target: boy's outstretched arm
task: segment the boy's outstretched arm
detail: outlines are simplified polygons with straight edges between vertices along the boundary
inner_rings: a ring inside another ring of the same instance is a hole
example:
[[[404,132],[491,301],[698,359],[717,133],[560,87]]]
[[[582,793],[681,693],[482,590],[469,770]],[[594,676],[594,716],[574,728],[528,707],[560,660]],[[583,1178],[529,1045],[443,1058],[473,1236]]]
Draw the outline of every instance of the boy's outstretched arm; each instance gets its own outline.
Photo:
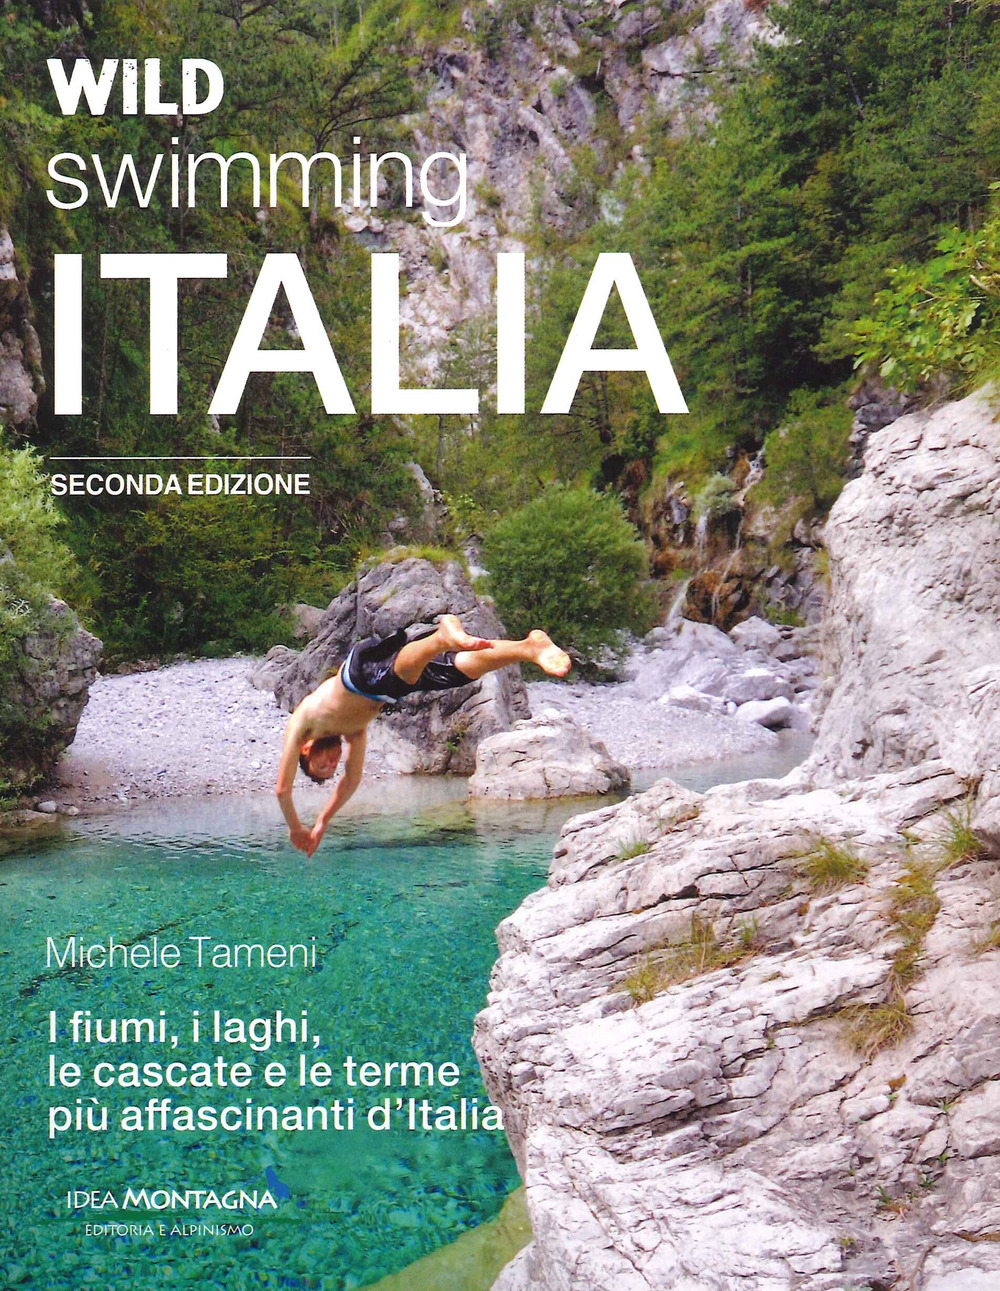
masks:
[[[301,745],[309,736],[308,723],[297,712],[292,714],[286,727],[283,750],[279,767],[276,785],[276,794],[285,820],[288,826],[290,839],[294,846],[310,855],[310,831],[300,822],[295,807],[292,794],[298,764]]]
[[[321,810],[309,835],[310,845],[307,853],[310,857],[318,847],[329,821],[354,793],[361,781],[363,765],[367,744],[367,731],[363,730],[353,737],[343,737],[343,742],[346,747],[342,773],[330,798]]]

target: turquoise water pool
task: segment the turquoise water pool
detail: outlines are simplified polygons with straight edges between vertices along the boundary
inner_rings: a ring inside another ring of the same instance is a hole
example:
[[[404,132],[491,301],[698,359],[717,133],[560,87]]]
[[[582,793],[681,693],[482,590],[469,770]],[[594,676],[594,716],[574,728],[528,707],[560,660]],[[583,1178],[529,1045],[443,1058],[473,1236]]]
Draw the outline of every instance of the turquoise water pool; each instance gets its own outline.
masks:
[[[290,847],[272,799],[171,800],[0,838],[0,961],[5,998],[0,1116],[5,1131],[0,1177],[7,1205],[0,1215],[0,1287],[130,1289],[183,1285],[211,1288],[361,1288],[410,1264],[496,1216],[518,1179],[502,1130],[408,1130],[406,1110],[387,1131],[368,1129],[361,1111],[389,1095],[427,1097],[433,1107],[487,1104],[469,1040],[474,1016],[485,1000],[498,922],[545,880],[554,840],[566,818],[596,803],[467,805],[464,781],[412,778],[365,785],[310,861]],[[49,1132],[49,1107],[86,1108],[95,1088],[48,1088],[50,1054],[60,1063],[210,1061],[219,1056],[255,1063],[258,1079],[247,1089],[110,1088],[99,1095],[109,1114],[109,1130]],[[181,1105],[328,1106],[328,1129],[178,1130],[161,1122],[128,1133],[117,1124],[123,1109],[166,1094]],[[272,1192],[277,1210],[134,1210],[67,1206],[66,1192],[125,1195],[128,1188]],[[248,1043],[215,1043],[211,1018],[270,1019],[279,1008],[292,1019],[308,1013],[307,1061],[328,1064],[330,1086],[299,1089],[293,1084],[301,1043],[282,1042],[256,1053]],[[45,962],[49,936],[62,952],[72,935],[81,941],[180,945],[184,964],[176,969],[70,967]],[[453,1063],[462,1074],[450,1088],[349,1089],[342,1064],[348,1055],[357,1062]],[[194,964],[194,936],[203,944],[317,945],[316,964],[246,969]],[[92,1019],[163,1018],[178,1044],[72,1045],[73,1011],[90,1009]],[[808,742],[792,741],[768,757],[673,772],[694,788],[754,775],[782,775],[807,752]],[[285,1088],[266,1089],[258,1076],[269,1061],[284,1061],[293,1078]],[[329,1108],[355,1097],[355,1129],[336,1129]],[[153,1233],[87,1232],[87,1225],[152,1225]],[[306,818],[326,794],[308,789],[302,796]],[[197,1043],[189,1035],[195,1009],[204,1026]],[[218,1232],[229,1222],[245,1231]]]
[[[544,881],[554,835],[573,807],[469,812],[449,787],[394,789],[375,814],[335,820],[320,852],[311,862],[288,846],[271,801],[176,802],[118,813],[7,843],[0,867],[5,915],[0,940],[5,996],[3,1112],[5,1197],[0,1267],[11,1285],[50,1288],[142,1288],[172,1284],[206,1287],[363,1287],[492,1218],[518,1180],[502,1131],[370,1130],[357,1119],[354,1131],[176,1132],[161,1126],[127,1133],[116,1126],[121,1109],[169,1093],[175,1103],[302,1105],[353,1096],[358,1106],[380,1101],[386,1091],[347,1087],[342,1061],[455,1063],[462,1074],[453,1088],[401,1091],[429,1097],[434,1106],[485,1097],[469,1041],[473,1016],[484,1002],[498,921]],[[50,1090],[46,1082],[50,1051],[60,1062],[239,1059],[271,1061],[299,1053],[300,1044],[275,1044],[267,1053],[190,1037],[190,1016],[264,1017],[279,1008],[296,1019],[304,1008],[320,1042],[307,1061],[326,1061],[335,1074],[328,1089],[110,1089],[101,1096],[111,1115],[107,1132],[48,1132],[49,1106],[70,1108],[94,1087]],[[123,1193],[141,1188],[272,1190],[280,1200],[276,1212],[67,1210],[67,1190]],[[48,936],[62,948],[73,933],[86,943],[116,940],[180,944],[185,961],[181,968],[77,969],[44,963]],[[192,966],[193,936],[211,937],[211,943],[318,944],[317,967],[223,968]],[[86,1009],[103,1018],[164,1017],[179,1046],[121,1044],[87,1047],[69,1043],[72,1012]],[[160,1234],[158,1225],[251,1223],[253,1234]],[[152,1223],[155,1234],[87,1236],[85,1224]],[[57,1043],[48,1043],[51,1010],[56,1010]]]

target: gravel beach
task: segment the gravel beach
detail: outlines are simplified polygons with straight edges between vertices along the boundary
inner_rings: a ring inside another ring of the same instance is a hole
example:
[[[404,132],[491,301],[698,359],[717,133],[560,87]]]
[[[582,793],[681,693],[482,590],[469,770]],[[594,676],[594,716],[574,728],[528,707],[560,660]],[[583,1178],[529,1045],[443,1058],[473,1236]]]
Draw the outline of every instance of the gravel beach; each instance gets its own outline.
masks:
[[[153,671],[101,677],[94,683],[74,741],[57,766],[55,786],[43,796],[84,809],[87,805],[132,802],[182,795],[205,795],[260,792],[273,788],[287,715],[277,707],[272,694],[252,688],[246,676],[256,661],[247,656],[218,660],[196,660],[174,664]],[[369,775],[385,774],[375,759],[367,769]]]
[[[554,707],[574,718],[607,747],[611,756],[632,770],[713,762],[778,748],[779,736],[761,726],[729,717],[682,709],[637,698],[623,685],[574,685],[542,682],[529,684],[528,691],[533,714]]]

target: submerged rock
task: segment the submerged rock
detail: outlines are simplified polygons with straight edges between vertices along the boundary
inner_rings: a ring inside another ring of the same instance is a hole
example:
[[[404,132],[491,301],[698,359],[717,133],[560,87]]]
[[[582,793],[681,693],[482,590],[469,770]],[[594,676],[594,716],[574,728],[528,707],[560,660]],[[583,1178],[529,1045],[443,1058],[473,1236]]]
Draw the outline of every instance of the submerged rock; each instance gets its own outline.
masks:
[[[995,877],[1000,805],[1000,621],[1000,429],[980,397],[896,422],[871,440],[868,474],[848,485],[829,522],[833,588],[825,625],[828,657],[836,663],[815,757],[784,781],[752,781],[693,794],[664,779],[646,793],[569,821],[555,850],[548,883],[500,925],[489,1003],[476,1020],[474,1043],[492,1101],[498,1104],[526,1186],[534,1240],[501,1274],[494,1291],[780,1291],[842,1291],[849,1287],[976,1288],[1000,1285],[1000,1208],[995,1185],[1000,1162],[1000,899]]]
[[[338,668],[354,641],[370,636],[387,636],[402,626],[430,627],[441,613],[457,613],[470,632],[487,637],[504,637],[504,628],[491,605],[476,596],[459,562],[436,563],[412,556],[399,562],[382,562],[363,574],[336,597],[325,611],[316,636],[281,675],[273,688],[277,702],[291,712],[301,699]],[[485,737],[508,729],[515,720],[529,716],[530,709],[519,668],[508,667],[455,690],[409,696],[383,712],[370,729],[369,746],[384,758],[390,769],[407,773],[469,773],[474,769],[477,744]]]
[[[520,800],[603,794],[628,787],[630,780],[629,769],[611,758],[605,745],[593,739],[585,729],[567,715],[554,710],[547,710],[536,717],[515,723],[513,730],[491,736],[481,742],[476,754],[476,770],[469,783],[469,792],[472,797]]]

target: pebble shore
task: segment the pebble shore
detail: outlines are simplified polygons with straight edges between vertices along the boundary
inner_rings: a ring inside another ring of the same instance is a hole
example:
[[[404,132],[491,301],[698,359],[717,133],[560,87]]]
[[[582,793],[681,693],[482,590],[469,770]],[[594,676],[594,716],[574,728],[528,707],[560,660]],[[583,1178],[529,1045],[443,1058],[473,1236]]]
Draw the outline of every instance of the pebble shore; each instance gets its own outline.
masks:
[[[55,786],[44,796],[83,809],[89,805],[133,802],[184,795],[207,795],[260,792],[273,789],[287,715],[277,707],[272,694],[253,688],[246,677],[257,660],[240,656],[221,660],[192,660],[141,673],[100,677],[94,683],[74,741],[57,766]],[[378,774],[382,769],[374,761],[367,774]]]

